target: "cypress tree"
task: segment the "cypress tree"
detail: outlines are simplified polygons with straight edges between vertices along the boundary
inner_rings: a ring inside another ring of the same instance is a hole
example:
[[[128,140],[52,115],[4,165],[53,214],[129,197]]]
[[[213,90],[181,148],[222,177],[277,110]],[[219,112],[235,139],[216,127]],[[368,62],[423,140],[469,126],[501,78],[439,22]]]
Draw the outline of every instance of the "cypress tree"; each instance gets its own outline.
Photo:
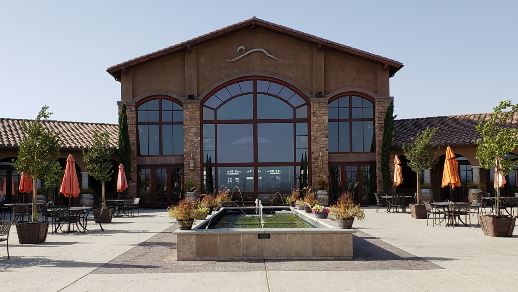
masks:
[[[118,155],[120,163],[124,165],[126,173],[131,173],[131,146],[129,140],[129,136],[127,120],[126,105],[122,104],[119,114],[118,127],[119,125],[118,146]],[[131,179],[131,176],[127,175],[128,179]]]
[[[394,108],[393,100],[387,109],[384,120],[384,128],[382,140],[381,151],[381,169],[383,188],[383,193],[390,193],[392,189],[392,181],[390,167],[390,155],[392,150],[393,132],[395,115],[393,114]]]
[[[205,170],[206,174],[205,189],[206,193],[211,194],[212,194],[214,190],[213,183],[212,167],[211,162],[211,156],[210,158],[207,154],[206,165]]]

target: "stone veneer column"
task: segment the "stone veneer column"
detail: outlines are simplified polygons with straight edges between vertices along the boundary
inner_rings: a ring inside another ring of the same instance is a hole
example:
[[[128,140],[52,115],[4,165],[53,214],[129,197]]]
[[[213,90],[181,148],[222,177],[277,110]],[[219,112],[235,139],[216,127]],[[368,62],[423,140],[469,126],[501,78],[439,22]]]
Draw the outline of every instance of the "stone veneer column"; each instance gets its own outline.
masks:
[[[201,138],[200,127],[200,113],[199,100],[187,100],[183,102],[184,118],[184,181],[192,180],[199,188],[201,183],[201,169],[200,152],[201,146],[200,142]]]
[[[378,193],[383,189],[382,181],[381,166],[381,146],[383,137],[384,125],[385,114],[387,109],[392,101],[393,101],[393,97],[377,97],[375,103],[375,124],[376,162],[376,184]]]
[[[137,167],[137,131],[136,112],[134,104],[126,104],[126,106],[129,140],[131,148],[131,159],[130,157],[131,165],[131,171],[128,175],[129,175],[128,184],[128,193],[129,197],[133,197],[134,198],[138,196],[137,191],[137,180],[138,176]]]
[[[328,103],[326,98],[311,98],[311,127],[310,131],[311,137],[311,182],[314,186],[321,179],[328,181]]]

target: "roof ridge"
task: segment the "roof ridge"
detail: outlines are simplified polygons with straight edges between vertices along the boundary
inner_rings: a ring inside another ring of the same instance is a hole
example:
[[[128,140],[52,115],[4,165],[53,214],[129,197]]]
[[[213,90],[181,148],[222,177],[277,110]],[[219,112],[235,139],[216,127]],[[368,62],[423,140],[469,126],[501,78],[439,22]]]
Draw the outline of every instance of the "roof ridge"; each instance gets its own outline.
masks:
[[[116,124],[100,122],[91,122],[75,121],[57,120],[51,119],[41,120],[44,122],[49,122],[53,123],[55,122],[59,123],[78,124],[101,125],[115,126],[119,124]],[[0,122],[1,120],[18,121],[35,121],[35,119],[19,118],[6,118],[0,117]]]

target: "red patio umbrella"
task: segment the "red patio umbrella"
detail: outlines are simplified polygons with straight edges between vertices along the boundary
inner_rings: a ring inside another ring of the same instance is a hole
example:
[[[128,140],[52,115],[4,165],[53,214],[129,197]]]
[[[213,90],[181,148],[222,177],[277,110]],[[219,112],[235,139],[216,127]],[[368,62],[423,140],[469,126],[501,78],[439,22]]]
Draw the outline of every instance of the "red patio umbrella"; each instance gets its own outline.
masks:
[[[19,183],[19,192],[22,193],[31,193],[33,188],[32,178],[28,175],[22,172]],[[25,195],[21,195],[23,196],[24,199],[25,197]],[[22,200],[25,201],[25,200],[26,199]]]
[[[403,176],[401,162],[398,156],[396,155],[395,154],[394,163],[394,176],[393,183],[395,187],[399,186],[400,185],[403,183]]]
[[[60,188],[60,193],[69,198],[69,205],[70,207],[71,197],[78,197],[80,192],[79,185],[75,165],[75,160],[70,153],[67,158],[66,168],[64,174]]]
[[[128,187],[128,185],[125,173],[124,165],[120,163],[119,168],[117,182],[117,192],[120,193],[125,191]]]

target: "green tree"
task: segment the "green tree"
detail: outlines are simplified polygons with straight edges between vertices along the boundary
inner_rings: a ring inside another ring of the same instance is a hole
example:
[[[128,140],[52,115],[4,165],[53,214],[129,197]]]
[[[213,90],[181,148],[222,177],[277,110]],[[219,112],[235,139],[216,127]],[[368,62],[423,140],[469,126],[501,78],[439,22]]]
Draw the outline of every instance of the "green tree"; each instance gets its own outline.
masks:
[[[40,177],[42,180],[53,166],[58,155],[60,147],[58,137],[43,125],[43,121],[48,119],[53,114],[48,111],[48,106],[43,106],[34,121],[28,121],[23,124],[22,128],[24,136],[18,151],[18,159],[13,163],[18,172],[23,172],[31,177],[33,181],[32,216],[33,222],[36,217],[36,207],[35,203],[37,194],[36,182]]]
[[[417,193],[416,203],[421,204],[420,180],[420,173],[426,169],[431,168],[435,162],[434,152],[430,145],[430,141],[437,132],[437,128],[428,128],[416,136],[413,142],[409,145],[404,145],[403,149],[408,162],[409,167],[416,173],[417,177],[417,186],[416,195]]]
[[[43,179],[43,189],[48,193],[46,194],[51,194],[53,195],[52,199],[55,203],[55,199],[54,196],[56,192],[56,190],[60,185],[62,179],[64,175],[64,171],[58,161],[53,161],[49,167],[48,171],[44,174]]]
[[[106,182],[110,180],[113,173],[112,164],[110,160],[112,155],[113,151],[109,144],[109,137],[107,132],[95,132],[93,144],[89,150],[84,153],[84,158],[86,165],[86,169],[90,175],[102,183],[102,209],[106,209],[105,186]]]
[[[211,194],[214,192],[213,179],[212,171],[212,167],[211,156],[210,158],[208,154],[206,157],[205,173],[206,177],[205,182],[205,192],[209,194]]]
[[[392,182],[390,166],[390,155],[392,151],[393,134],[394,122],[395,117],[393,113],[394,109],[394,105],[392,101],[386,111],[384,122],[384,127],[382,140],[381,151],[381,169],[383,188],[383,193],[390,193],[392,189]]]
[[[513,169],[515,162],[510,159],[507,154],[518,148],[518,129],[509,126],[510,121],[512,121],[514,116],[518,113],[518,104],[512,104],[510,100],[500,102],[500,103],[494,110],[487,121],[479,123],[475,128],[480,133],[481,137],[477,142],[478,146],[477,148],[476,157],[479,161],[481,167],[487,169],[496,168],[496,172],[502,172],[505,176]],[[496,200],[496,207],[497,215],[501,216],[500,207],[500,188],[496,188],[497,193]]]
[[[120,162],[124,165],[126,173],[129,174],[131,173],[131,146],[129,140],[129,134],[128,129],[127,118],[126,105],[123,103],[119,112],[118,129],[119,129],[118,136],[118,157]],[[128,179],[131,179],[131,176],[128,176]]]

